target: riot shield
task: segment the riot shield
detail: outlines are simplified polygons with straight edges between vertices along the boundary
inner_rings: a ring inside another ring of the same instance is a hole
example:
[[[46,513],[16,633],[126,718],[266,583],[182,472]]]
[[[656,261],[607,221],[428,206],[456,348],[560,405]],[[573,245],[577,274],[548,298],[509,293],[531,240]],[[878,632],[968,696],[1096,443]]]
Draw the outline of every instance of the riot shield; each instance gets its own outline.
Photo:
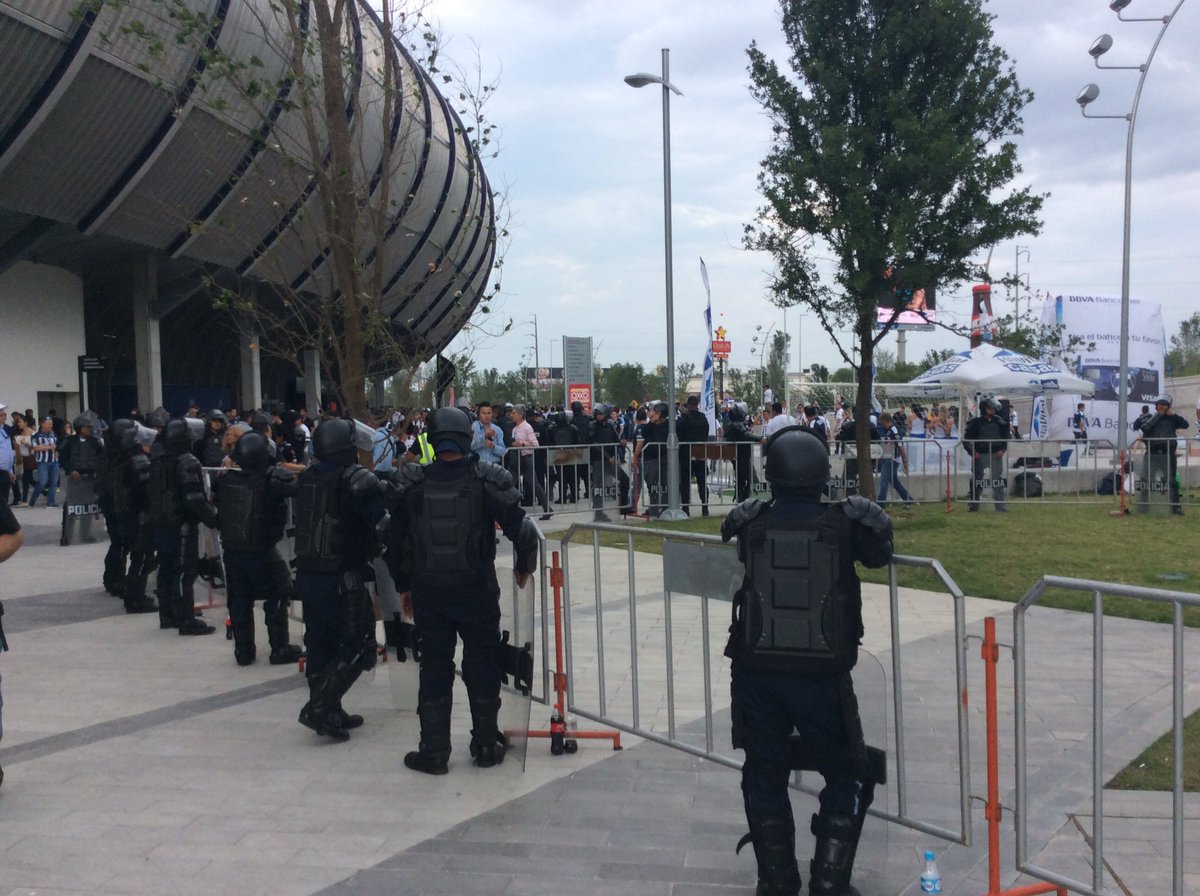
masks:
[[[372,563],[375,574],[375,588],[378,606],[384,629],[390,692],[394,708],[398,711],[416,713],[419,693],[419,649],[416,631],[412,618],[404,613],[400,598],[386,563],[377,557]]]
[[[592,491],[592,505],[595,511],[594,517],[596,522],[612,522],[616,521],[613,511],[618,510],[619,499],[616,467],[616,445],[604,445],[599,448],[601,457],[592,459],[590,463],[590,483]]]
[[[524,773],[531,707],[531,694],[533,674],[533,647],[536,574],[530,576],[524,587],[517,587],[515,579],[509,580],[501,596],[501,624],[502,642],[500,653],[503,675],[501,687],[501,704],[498,721],[500,731],[508,745],[505,759],[500,767],[516,774]]]
[[[1170,458],[1167,453],[1156,453],[1146,452],[1142,458],[1142,479],[1135,485],[1140,488],[1139,499],[1139,509],[1144,512],[1151,510],[1166,512],[1171,500],[1172,491]]]
[[[62,546],[94,543],[107,536],[95,489],[96,484],[92,475],[83,475],[77,480],[68,475],[62,478],[62,511],[63,515],[60,542]]]

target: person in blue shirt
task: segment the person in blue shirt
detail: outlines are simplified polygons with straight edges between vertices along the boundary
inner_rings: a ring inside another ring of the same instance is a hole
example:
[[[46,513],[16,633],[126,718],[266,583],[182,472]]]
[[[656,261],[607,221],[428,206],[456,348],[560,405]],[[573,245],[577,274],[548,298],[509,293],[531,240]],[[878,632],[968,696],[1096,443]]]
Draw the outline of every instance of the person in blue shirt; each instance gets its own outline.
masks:
[[[489,402],[483,401],[478,404],[477,409],[478,419],[472,423],[472,434],[471,451],[477,455],[481,461],[498,464],[502,464],[506,448],[502,431],[493,421],[493,408]]]

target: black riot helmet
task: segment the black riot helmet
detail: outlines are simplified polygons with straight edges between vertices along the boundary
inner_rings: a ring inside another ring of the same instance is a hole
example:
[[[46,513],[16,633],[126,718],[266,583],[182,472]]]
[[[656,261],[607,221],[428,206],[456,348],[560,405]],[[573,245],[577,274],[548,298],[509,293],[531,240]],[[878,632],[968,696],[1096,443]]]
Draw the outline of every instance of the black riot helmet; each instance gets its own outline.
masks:
[[[270,457],[270,453],[268,441],[262,434],[253,431],[240,436],[232,451],[232,458],[235,463],[244,470],[259,472],[267,469]]]
[[[465,412],[457,408],[440,408],[433,411],[428,418],[427,425],[429,442],[436,452],[440,443],[447,441],[454,443],[462,454],[470,453],[473,432],[471,423]]]
[[[139,425],[129,418],[121,418],[114,421],[109,429],[109,433],[107,437],[109,443],[118,449],[125,449],[133,447],[133,434]],[[131,434],[126,438],[122,437],[127,433]]]
[[[820,489],[830,478],[830,459],[828,451],[822,440],[808,428],[800,426],[789,426],[781,429],[769,439],[764,450],[766,455],[765,474],[773,489],[810,490]]]
[[[177,418],[167,422],[162,434],[164,447],[168,455],[177,456],[190,453],[195,442],[203,436],[204,428],[204,422],[197,418]]]
[[[227,425],[228,419],[224,412],[218,408],[214,408],[207,414],[207,419],[210,423],[214,420],[220,421],[223,425]]]
[[[728,418],[730,422],[738,423],[746,421],[746,412],[742,402],[738,402],[731,406],[728,411]]]
[[[989,407],[998,414],[1000,410],[1000,405],[992,396],[986,396],[980,400],[979,406],[981,414]]]
[[[334,418],[321,423],[316,429],[312,438],[314,454],[318,460],[348,464],[353,463],[356,457],[354,421],[342,418]]]
[[[1156,406],[1160,404],[1165,404],[1168,408],[1172,407],[1173,403],[1171,395],[1163,393],[1156,397],[1154,402]]]
[[[257,410],[251,415],[250,424],[253,431],[258,432],[266,436],[270,437],[273,421],[272,415],[262,410]]]
[[[607,418],[609,411],[608,405],[601,403],[596,403],[592,409],[592,415],[594,416],[601,415]]]
[[[92,429],[94,425],[94,419],[87,413],[76,416],[72,422],[72,425],[77,435],[82,428]]]

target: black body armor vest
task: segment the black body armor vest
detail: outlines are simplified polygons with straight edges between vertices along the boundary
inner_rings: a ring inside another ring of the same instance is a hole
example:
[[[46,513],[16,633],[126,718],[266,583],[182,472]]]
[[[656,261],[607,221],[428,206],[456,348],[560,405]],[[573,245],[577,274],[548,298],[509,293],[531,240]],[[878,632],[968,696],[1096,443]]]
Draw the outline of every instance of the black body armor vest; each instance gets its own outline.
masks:
[[[271,533],[266,524],[267,484],[265,475],[235,470],[222,474],[218,486],[221,543],[226,550],[237,552],[260,552],[272,546]]]
[[[811,521],[788,521],[763,514],[749,521],[740,533],[746,574],[735,600],[735,623],[729,651],[748,665],[770,671],[785,671],[812,674],[833,674],[849,670],[856,662],[861,630],[861,597],[843,586],[847,569],[854,575],[849,521],[840,511],[831,510]]]
[[[185,520],[182,498],[174,483],[178,458],[163,454],[153,460],[151,464],[149,490],[151,521],[154,526],[165,528],[176,528],[182,526]]]
[[[420,488],[415,490],[411,529],[414,552],[413,587],[424,590],[442,590],[488,587],[494,572],[495,536],[493,523],[485,512],[484,483],[473,464],[461,479],[440,482],[426,476]]]

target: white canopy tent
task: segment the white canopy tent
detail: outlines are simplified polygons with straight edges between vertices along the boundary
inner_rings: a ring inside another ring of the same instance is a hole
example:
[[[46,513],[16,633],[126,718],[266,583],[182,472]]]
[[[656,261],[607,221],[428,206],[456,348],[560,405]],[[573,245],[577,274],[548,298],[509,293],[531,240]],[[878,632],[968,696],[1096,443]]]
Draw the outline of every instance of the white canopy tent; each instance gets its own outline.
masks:
[[[1095,391],[1094,384],[1056,365],[992,345],[985,344],[972,349],[961,351],[898,388],[910,394],[922,394],[931,396],[968,394],[1037,395],[1050,393],[1091,397]]]

